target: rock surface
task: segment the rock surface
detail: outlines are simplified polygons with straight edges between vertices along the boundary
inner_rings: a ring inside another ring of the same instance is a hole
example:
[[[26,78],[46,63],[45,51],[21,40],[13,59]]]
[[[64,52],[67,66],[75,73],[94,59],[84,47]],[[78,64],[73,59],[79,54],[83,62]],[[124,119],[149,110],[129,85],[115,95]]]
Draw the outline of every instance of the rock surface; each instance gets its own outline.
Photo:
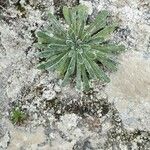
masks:
[[[111,78],[111,82],[106,89],[108,96],[109,94],[109,99],[110,99],[112,103],[113,101],[121,116],[125,126],[126,126],[130,129],[137,128],[143,130],[150,130],[150,58],[144,58],[145,54],[140,52],[129,52],[125,54],[122,57],[121,63],[117,72],[117,73],[112,75]]]
[[[130,149],[135,150],[150,150],[150,47],[150,5],[149,0],[80,0],[79,2],[86,5],[89,9],[89,13],[93,19],[98,11],[105,9],[111,12],[112,18],[119,23],[119,27],[113,37],[114,42],[122,43],[126,46],[127,52],[123,53],[119,58],[120,64],[117,72],[110,75],[111,81],[108,85],[103,85],[98,82],[94,83],[94,89],[87,95],[76,92],[72,85],[62,88],[59,85],[59,79],[56,74],[49,72],[42,72],[36,69],[38,61],[36,54],[38,50],[35,45],[37,40],[35,35],[36,31],[47,25],[47,15],[50,10],[54,14],[54,8],[62,9],[50,0],[32,0],[26,1],[22,0],[18,1],[12,0],[8,0],[9,4],[0,2],[0,34],[0,150],[17,150],[21,149],[28,150],[108,150],[126,150]],[[18,104],[28,116],[24,123],[20,126],[14,125],[10,122],[10,113]],[[73,0],[73,4],[70,4],[71,1],[62,1],[67,5],[75,5],[77,1]],[[62,15],[58,14],[59,18]]]

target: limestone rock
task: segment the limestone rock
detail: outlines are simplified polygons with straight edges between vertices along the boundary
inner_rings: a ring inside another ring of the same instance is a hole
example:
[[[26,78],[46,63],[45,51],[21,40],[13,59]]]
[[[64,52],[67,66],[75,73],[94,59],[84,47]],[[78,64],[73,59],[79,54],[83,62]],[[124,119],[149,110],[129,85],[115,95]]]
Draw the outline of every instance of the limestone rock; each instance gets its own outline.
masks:
[[[119,111],[122,119],[126,127],[133,129],[134,128],[138,128],[142,130],[150,130],[150,60],[149,58],[145,59],[143,53],[139,52],[127,52],[127,53],[123,55],[122,60],[119,62],[121,63],[117,72],[111,76],[111,81],[108,85],[106,89],[108,95],[111,102],[115,102],[114,103],[116,107]]]

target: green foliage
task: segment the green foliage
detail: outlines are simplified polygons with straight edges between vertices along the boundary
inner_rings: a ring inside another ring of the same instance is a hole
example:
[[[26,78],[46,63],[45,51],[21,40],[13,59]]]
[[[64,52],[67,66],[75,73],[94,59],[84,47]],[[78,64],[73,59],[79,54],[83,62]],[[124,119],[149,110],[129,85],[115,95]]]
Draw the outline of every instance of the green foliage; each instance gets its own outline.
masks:
[[[51,13],[50,16],[50,26],[47,30],[43,31],[38,31],[37,34],[39,46],[42,51],[37,55],[41,58],[45,58],[45,61],[39,64],[37,68],[44,70],[57,70],[64,78],[62,82],[62,86],[65,86],[67,84],[71,77],[75,77],[76,81],[76,85],[77,89],[82,90],[90,90],[90,79],[97,79],[101,80],[105,82],[109,82],[110,80],[104,71],[107,69],[111,71],[115,71],[117,63],[112,56],[117,54],[124,50],[124,46],[109,43],[108,36],[109,38],[111,34],[115,29],[117,25],[110,25],[106,22],[109,15],[108,11],[101,11],[97,16],[93,22],[88,25],[87,22],[87,9],[84,5],[80,5],[72,8],[64,7],[63,12],[66,25],[62,25]]]
[[[21,110],[19,107],[16,107],[12,110],[11,115],[11,120],[13,123],[14,124],[19,124],[23,123],[26,118],[26,116],[24,112],[22,111]]]

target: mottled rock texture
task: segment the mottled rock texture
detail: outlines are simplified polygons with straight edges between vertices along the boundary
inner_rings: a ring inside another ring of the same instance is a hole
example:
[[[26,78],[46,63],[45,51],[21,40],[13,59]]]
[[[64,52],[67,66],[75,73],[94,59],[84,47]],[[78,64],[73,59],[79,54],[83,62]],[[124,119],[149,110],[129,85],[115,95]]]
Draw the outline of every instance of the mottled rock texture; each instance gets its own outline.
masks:
[[[17,150],[21,149],[28,150],[110,150],[150,150],[150,47],[150,5],[149,0],[80,0],[66,1],[62,0],[58,1],[44,0],[13,0],[5,1],[1,0],[0,3],[0,150]],[[37,30],[41,29],[48,24],[47,20],[49,11],[55,14],[62,19],[61,9],[62,11],[62,5],[72,6],[80,3],[86,5],[89,9],[89,19],[94,18],[99,11],[105,9],[109,11],[113,20],[117,21],[119,26],[112,39],[116,42],[124,44],[127,51],[119,56],[119,62],[118,71],[110,74],[111,82],[106,85],[99,82],[93,82],[94,88],[89,94],[75,92],[74,86],[71,84],[63,88],[59,86],[60,81],[57,75],[51,72],[42,72],[36,69],[36,66],[39,61],[36,54],[39,50],[36,45],[37,40],[35,34]],[[13,125],[10,121],[10,113],[18,105],[27,114],[27,118],[21,126]]]

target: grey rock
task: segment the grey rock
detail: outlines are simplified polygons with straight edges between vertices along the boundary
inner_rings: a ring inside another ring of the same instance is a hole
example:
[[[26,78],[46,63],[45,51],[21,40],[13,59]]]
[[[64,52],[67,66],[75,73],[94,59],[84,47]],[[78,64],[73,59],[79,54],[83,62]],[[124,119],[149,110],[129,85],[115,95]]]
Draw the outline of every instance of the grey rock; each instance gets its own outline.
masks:
[[[12,106],[19,104],[23,110],[27,112],[29,117],[21,127],[8,127],[7,129],[2,126],[0,128],[0,149],[11,149],[14,145],[14,149],[36,149],[69,150],[73,149],[86,150],[106,150],[118,149],[116,150],[137,149],[146,150],[150,149],[150,136],[149,131],[150,127],[149,108],[149,48],[149,0],[139,1],[141,0],[80,0],[79,2],[86,5],[89,11],[90,19],[94,18],[100,10],[107,9],[110,13],[112,18],[118,22],[119,27],[111,38],[115,42],[124,44],[127,49],[139,51],[135,52],[124,53],[119,58],[120,64],[117,72],[110,75],[111,81],[107,86],[98,82],[92,82],[94,90],[86,95],[76,92],[72,84],[62,88],[58,86],[58,78],[56,74],[51,72],[43,72],[36,69],[38,61],[36,54],[39,51],[34,46],[36,39],[35,35],[36,31],[48,25],[47,18],[48,11],[54,13],[54,8],[53,1],[47,0],[34,0],[26,1],[22,0],[18,3],[25,9],[24,13],[16,9],[16,0],[10,0],[10,5],[8,5],[1,10],[3,18],[0,21],[0,110],[3,119],[7,118]],[[74,5],[78,1],[63,1],[63,4]],[[26,132],[34,129],[41,125],[45,128],[37,128],[36,133]],[[60,11],[60,4],[54,7]],[[18,142],[21,146],[17,147]]]
[[[8,145],[10,141],[10,135],[8,130],[7,132],[7,130],[2,123],[1,125],[0,123],[0,149],[2,149],[2,150],[7,148]]]
[[[150,102],[149,101],[150,97],[149,92],[148,92],[150,88],[149,81],[150,68],[149,70],[150,59],[147,59],[143,58],[143,53],[135,52],[129,52],[125,54],[124,55],[122,59],[121,64],[117,73],[113,75],[112,76],[110,84],[108,85],[106,89],[109,96],[110,101],[114,103],[116,107],[119,111],[124,124],[127,128],[132,129],[137,128],[143,130],[149,130],[150,128],[150,121],[149,123],[150,117],[149,119],[150,110],[149,106]]]

